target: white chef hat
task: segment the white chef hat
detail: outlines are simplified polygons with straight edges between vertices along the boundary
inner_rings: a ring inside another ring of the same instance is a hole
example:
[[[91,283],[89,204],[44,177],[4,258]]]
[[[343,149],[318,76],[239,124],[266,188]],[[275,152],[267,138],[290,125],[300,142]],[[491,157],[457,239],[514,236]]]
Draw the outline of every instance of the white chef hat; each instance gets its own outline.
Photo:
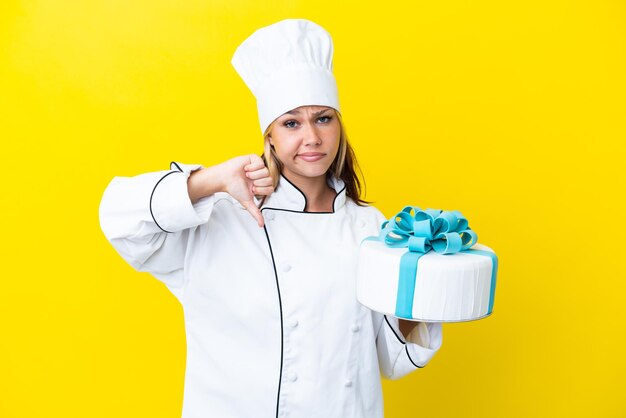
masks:
[[[310,105],[328,106],[340,111],[336,81],[332,73],[333,42],[329,33],[316,23],[302,19],[287,19],[257,30],[238,47],[231,60],[232,65],[256,98],[261,130],[263,134],[268,126],[280,115],[299,106]]]

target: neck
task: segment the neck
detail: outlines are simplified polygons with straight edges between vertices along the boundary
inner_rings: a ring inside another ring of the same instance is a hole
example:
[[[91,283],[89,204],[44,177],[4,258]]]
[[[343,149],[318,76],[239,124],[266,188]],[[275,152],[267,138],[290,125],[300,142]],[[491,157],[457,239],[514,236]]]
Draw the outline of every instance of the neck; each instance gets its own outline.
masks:
[[[283,171],[282,175],[305,195],[306,202],[305,212],[333,212],[333,203],[336,193],[332,188],[328,186],[326,179],[326,175],[311,178],[298,175],[294,173],[284,173]]]

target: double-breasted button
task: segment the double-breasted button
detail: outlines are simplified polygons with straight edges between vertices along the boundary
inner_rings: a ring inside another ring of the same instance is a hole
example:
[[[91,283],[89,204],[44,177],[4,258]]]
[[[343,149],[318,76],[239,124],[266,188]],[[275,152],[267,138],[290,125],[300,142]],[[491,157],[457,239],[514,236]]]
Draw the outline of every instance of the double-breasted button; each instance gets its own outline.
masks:
[[[290,264],[284,264],[282,267],[282,271],[285,272],[289,272],[291,269],[292,268]]]
[[[288,324],[292,328],[296,328],[298,326],[299,322],[297,319],[291,319]]]
[[[267,211],[269,212],[265,212],[264,216],[266,217],[264,218],[271,221],[275,219],[275,214],[271,211]]]
[[[293,372],[289,372],[287,375],[287,379],[292,382],[295,382],[297,379],[297,374]]]
[[[359,331],[360,330],[360,326],[357,324],[353,324],[351,327],[351,331],[355,333]]]
[[[346,380],[344,384],[346,388],[347,387],[351,387],[353,382],[352,381],[348,379],[349,380]]]

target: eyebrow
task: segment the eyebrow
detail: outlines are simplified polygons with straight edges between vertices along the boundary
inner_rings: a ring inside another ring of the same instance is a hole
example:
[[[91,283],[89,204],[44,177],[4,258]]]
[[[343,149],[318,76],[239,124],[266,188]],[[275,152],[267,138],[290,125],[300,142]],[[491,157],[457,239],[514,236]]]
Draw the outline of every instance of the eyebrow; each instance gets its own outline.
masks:
[[[327,111],[331,110],[331,108],[326,108],[324,109],[313,113],[313,116],[317,116]],[[296,115],[301,113],[300,110],[295,109],[293,110],[285,113],[287,114]]]

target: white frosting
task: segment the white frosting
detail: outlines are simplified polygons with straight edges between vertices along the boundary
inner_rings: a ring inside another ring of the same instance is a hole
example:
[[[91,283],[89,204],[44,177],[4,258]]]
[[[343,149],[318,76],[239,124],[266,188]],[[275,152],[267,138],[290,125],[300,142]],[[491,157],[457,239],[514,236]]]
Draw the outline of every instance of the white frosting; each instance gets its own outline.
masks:
[[[431,322],[456,322],[474,320],[488,315],[489,299],[491,287],[492,262],[490,257],[461,252],[456,254],[442,255],[431,251],[419,258],[413,301],[412,319]],[[382,242],[365,240],[361,245],[359,259],[357,286],[357,299],[364,305],[375,311],[395,315],[399,276],[400,258],[407,252],[407,248],[389,248]],[[472,249],[494,252],[489,247],[476,243]]]

